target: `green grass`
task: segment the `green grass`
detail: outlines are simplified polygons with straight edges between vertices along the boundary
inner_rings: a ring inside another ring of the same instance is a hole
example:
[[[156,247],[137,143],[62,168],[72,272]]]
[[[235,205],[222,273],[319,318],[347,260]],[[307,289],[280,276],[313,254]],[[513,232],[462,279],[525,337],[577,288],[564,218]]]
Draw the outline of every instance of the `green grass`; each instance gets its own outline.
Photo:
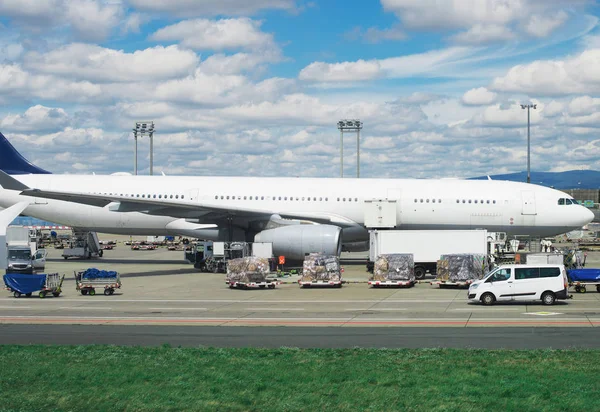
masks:
[[[533,351],[435,350],[308,350],[285,348],[274,350],[258,349],[172,348],[168,347],[150,348],[103,346],[0,346],[0,411],[188,411],[383,411],[406,410],[443,411],[567,411],[591,411],[600,409],[600,351],[563,351],[543,350]]]

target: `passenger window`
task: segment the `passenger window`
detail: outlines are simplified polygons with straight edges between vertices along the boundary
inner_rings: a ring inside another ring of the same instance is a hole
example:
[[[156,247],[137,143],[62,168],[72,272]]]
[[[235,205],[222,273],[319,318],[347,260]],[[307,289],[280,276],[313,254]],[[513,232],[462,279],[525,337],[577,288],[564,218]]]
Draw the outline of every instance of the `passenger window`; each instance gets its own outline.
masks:
[[[515,268],[515,280],[517,280],[532,279],[539,278],[539,268]]]
[[[552,277],[556,277],[560,275],[560,269],[557,267],[552,267],[550,268],[541,268],[539,269],[541,278]]]
[[[509,279],[510,277],[510,269],[500,269],[489,277],[486,281],[486,283],[496,282],[505,281]]]

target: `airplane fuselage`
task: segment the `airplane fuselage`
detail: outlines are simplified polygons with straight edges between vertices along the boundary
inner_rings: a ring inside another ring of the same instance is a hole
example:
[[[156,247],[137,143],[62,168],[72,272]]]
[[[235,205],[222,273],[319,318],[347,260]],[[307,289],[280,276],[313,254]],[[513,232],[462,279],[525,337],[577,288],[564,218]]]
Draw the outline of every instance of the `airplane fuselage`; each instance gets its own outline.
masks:
[[[501,181],[460,180],[293,178],[149,176],[53,175],[17,175],[13,177],[31,188],[122,196],[159,201],[186,201],[226,210],[231,207],[264,211],[265,215],[289,214],[307,216],[325,214],[356,222],[355,226],[346,226],[343,232],[343,243],[367,241],[368,233],[364,227],[365,201],[384,199],[396,201],[398,229],[426,230],[431,229],[469,229],[484,228],[490,231],[499,231],[514,235],[551,236],[577,229],[591,220],[591,212],[579,205],[559,205],[559,198],[571,198],[564,193],[548,188],[529,184]],[[204,221],[201,215],[190,214],[187,218],[155,215],[138,212],[122,212],[110,210],[110,205],[103,207],[92,206],[58,200],[35,198],[19,195],[18,191],[0,189],[0,206],[7,207],[19,201],[28,200],[30,204],[23,214],[65,225],[107,233],[141,235],[183,234],[190,235],[199,229],[206,229],[204,238],[223,236],[215,229],[215,222]],[[243,219],[234,215],[236,225],[245,231]]]

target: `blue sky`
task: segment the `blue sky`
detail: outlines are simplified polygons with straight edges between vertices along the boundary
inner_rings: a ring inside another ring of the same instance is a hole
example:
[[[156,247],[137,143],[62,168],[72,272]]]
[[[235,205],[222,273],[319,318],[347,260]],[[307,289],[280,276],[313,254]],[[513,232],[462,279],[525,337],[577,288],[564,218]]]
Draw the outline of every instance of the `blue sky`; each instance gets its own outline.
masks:
[[[532,170],[541,171],[600,169],[600,37],[597,2],[585,0],[387,0],[362,2],[283,0],[1,0],[0,9],[0,129],[29,160],[56,173],[109,173],[133,170],[133,141],[130,129],[136,120],[154,120],[156,124],[154,170],[170,174],[334,177],[339,175],[339,135],[335,125],[341,118],[360,118],[364,124],[361,140],[361,175],[368,177],[463,177],[524,171],[526,163],[526,115],[519,104],[532,101],[539,106],[532,114]],[[350,134],[345,142],[346,176],[355,172],[355,140]],[[148,143],[141,142],[139,164],[142,173],[148,173]]]

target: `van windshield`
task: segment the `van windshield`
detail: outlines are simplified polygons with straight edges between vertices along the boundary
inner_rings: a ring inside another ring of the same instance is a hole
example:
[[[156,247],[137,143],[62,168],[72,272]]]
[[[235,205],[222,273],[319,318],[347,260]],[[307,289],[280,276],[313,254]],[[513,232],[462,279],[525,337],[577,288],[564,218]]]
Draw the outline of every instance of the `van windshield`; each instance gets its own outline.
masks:
[[[30,250],[27,250],[24,249],[20,250],[10,250],[9,253],[9,259],[14,260],[27,260],[31,259],[31,254]]]

